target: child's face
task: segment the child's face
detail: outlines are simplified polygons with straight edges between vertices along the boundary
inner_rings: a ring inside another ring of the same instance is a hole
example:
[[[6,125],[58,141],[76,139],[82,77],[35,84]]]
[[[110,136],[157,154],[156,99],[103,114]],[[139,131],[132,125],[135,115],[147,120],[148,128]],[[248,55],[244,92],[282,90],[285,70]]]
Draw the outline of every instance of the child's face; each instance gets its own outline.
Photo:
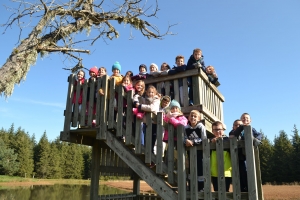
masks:
[[[161,107],[164,108],[168,106],[169,102],[167,99],[163,99],[161,103]]]
[[[120,71],[117,69],[113,69],[112,73],[113,71],[113,76],[115,76],[119,75]]]
[[[128,86],[131,82],[128,78],[124,78],[126,79],[123,79],[123,86]]]
[[[161,71],[167,71],[168,69],[167,65],[165,64],[164,63],[161,67]]]
[[[96,77],[96,73],[95,72],[89,71],[90,78],[91,77]]]
[[[150,68],[150,72],[154,72],[158,70],[157,69],[154,65],[151,65]]]
[[[171,109],[171,113],[179,112],[180,110],[177,106],[173,106]]]
[[[236,130],[241,124],[242,126],[242,121],[238,120],[239,121],[234,122],[233,126],[233,130]]]
[[[81,72],[78,72],[77,76],[78,80],[82,80],[84,77],[84,72],[80,71]]]
[[[200,116],[198,114],[194,113],[190,113],[189,117],[188,118],[189,121],[192,127],[196,126],[198,122],[199,120],[200,122]]]
[[[178,67],[184,65],[184,59],[182,58],[180,58],[176,60],[176,64]]]
[[[214,70],[214,68],[212,67],[207,67],[206,69],[206,73],[209,74],[213,74]]]
[[[241,120],[244,126],[245,124],[246,126],[251,124],[251,119],[249,115],[245,114],[241,116]]]
[[[150,98],[155,96],[155,90],[153,88],[149,88],[147,91],[147,96],[150,97]]]
[[[146,72],[146,68],[142,67],[141,67],[139,71],[141,73],[145,73]]]
[[[200,60],[201,56],[202,56],[202,52],[194,52],[193,57],[194,55],[195,60]]]
[[[142,91],[144,88],[144,84],[140,82],[135,85],[135,90],[138,92]]]
[[[106,73],[106,72],[104,68],[100,68],[98,72],[98,76],[101,77],[107,74]]]
[[[224,131],[223,125],[222,124],[218,124],[220,125],[214,126],[212,127],[212,131],[215,136],[217,137],[221,137],[223,135]]]

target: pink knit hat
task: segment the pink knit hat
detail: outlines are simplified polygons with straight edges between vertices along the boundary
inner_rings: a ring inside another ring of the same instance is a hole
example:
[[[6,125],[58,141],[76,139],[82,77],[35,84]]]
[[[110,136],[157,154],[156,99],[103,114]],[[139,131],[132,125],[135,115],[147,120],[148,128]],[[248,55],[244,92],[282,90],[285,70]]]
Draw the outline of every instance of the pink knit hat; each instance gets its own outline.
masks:
[[[96,75],[98,73],[98,69],[95,65],[94,67],[90,68],[89,72],[94,72]]]

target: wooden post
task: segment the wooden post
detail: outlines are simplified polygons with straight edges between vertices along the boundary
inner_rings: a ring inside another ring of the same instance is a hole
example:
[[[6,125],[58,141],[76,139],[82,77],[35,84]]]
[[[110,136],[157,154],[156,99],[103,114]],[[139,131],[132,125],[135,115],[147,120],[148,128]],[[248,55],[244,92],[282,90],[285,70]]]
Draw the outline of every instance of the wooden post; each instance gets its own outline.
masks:
[[[163,162],[162,158],[163,150],[163,143],[162,139],[163,135],[163,114],[162,112],[158,112],[157,115],[157,135],[156,156],[156,173],[161,174],[162,174],[162,168]]]
[[[236,200],[241,199],[240,182],[240,177],[238,161],[238,153],[237,140],[234,136],[234,138],[230,138],[230,152],[232,168],[232,179],[233,195],[233,199]]]
[[[100,141],[96,140],[95,139],[92,149],[92,158],[91,175],[91,181],[90,196],[90,200],[97,200],[98,198],[99,185],[100,167]]]
[[[189,148],[190,150],[190,189],[191,199],[198,199],[198,182],[197,165],[197,146],[193,146]]]
[[[184,145],[183,147],[184,131],[184,126],[181,125],[177,127],[177,141],[178,159],[178,181],[177,179],[178,187],[178,199],[186,199],[186,177],[185,158],[185,153],[186,153]]]
[[[252,127],[250,126],[244,126],[244,130],[245,146],[246,157],[247,169],[248,190],[248,194],[249,200],[257,200],[258,198],[257,186],[256,171],[255,161],[253,147],[253,142]]]
[[[259,148],[257,146],[255,147],[254,148],[255,161],[256,171],[257,182],[258,196],[259,200],[264,200],[262,186],[261,172],[260,165],[259,152]]]
[[[210,144],[208,139],[204,139],[202,142],[203,152],[203,174],[205,178],[204,181],[204,199],[210,199],[212,198],[211,187],[211,177],[210,160]]]
[[[224,155],[223,150],[224,152],[223,143],[223,138],[221,137],[222,138],[218,138],[216,142],[217,161],[218,167],[218,198],[221,199],[226,199],[226,192],[225,183],[224,166]]]

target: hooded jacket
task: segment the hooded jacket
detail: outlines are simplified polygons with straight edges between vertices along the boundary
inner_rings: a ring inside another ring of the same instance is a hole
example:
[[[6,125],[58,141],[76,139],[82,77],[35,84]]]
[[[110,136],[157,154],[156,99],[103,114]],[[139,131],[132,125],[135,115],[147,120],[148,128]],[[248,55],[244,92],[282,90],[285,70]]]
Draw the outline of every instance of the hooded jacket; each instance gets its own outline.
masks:
[[[189,70],[197,68],[196,66],[195,68],[195,64],[198,63],[202,64],[201,65],[201,69],[204,71],[202,72],[206,72],[206,69],[204,61],[204,57],[203,54],[199,60],[196,60],[193,55],[191,55],[188,61],[187,65],[186,70]]]

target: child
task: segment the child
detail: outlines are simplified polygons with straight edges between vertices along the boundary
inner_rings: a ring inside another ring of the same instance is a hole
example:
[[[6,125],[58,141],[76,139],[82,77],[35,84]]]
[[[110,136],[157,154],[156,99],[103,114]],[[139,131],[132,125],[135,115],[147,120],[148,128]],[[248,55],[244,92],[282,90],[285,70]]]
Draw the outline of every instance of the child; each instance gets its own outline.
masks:
[[[191,55],[188,61],[187,66],[187,70],[189,70],[197,68],[201,68],[204,73],[205,71],[205,66],[201,49],[197,48],[193,50],[193,55]],[[192,77],[188,77],[187,79],[188,81],[189,91],[188,96],[189,94],[189,105],[192,106],[194,105],[193,98],[193,90]]]
[[[119,73],[121,73],[121,66],[119,62],[115,62],[112,67],[112,71],[113,73],[110,78],[110,79],[114,78],[115,80],[115,85],[117,86],[122,84],[122,82],[123,76]]]
[[[204,56],[202,54],[202,50],[198,48],[197,48],[193,50],[193,54],[190,57],[187,64],[187,70],[198,68],[201,68],[204,73],[206,70],[204,60]]]
[[[156,139],[157,124],[156,123],[156,115],[159,110],[160,98],[160,94],[158,94],[156,89],[153,85],[149,85],[147,89],[145,99],[145,103],[139,105],[138,108],[139,111],[149,112],[153,113],[152,118],[152,139],[151,150],[153,154],[154,152],[154,147]],[[145,115],[143,119],[144,125],[144,134],[146,131],[146,127],[147,127]]]
[[[161,70],[160,68],[161,74],[162,75],[168,75],[168,71],[170,70],[170,66],[165,62],[161,64]]]
[[[138,112],[138,108],[140,104],[139,101],[139,97],[144,97],[145,88],[145,84],[143,80],[139,80],[135,83],[134,88],[134,94],[132,98],[133,104],[133,113],[137,113]],[[141,122],[141,134],[140,132],[141,138],[141,143],[143,146],[144,142],[144,138],[143,125]],[[134,117],[133,124],[133,129],[132,127],[133,132],[133,136],[135,136],[136,121],[136,117]],[[140,118],[142,118],[141,116]]]
[[[165,62],[161,64],[161,66],[160,71],[161,69],[160,75],[168,75],[168,71],[170,70],[170,66]],[[161,93],[163,96],[166,95],[165,92],[165,83],[163,82],[159,83],[161,84]]]
[[[131,79],[133,75],[133,72],[131,71],[127,71],[125,75],[125,76],[129,76]]]
[[[150,67],[150,75],[154,76],[155,77],[159,76],[161,72],[159,70],[158,72],[158,67],[155,63],[151,63],[149,69]]]
[[[248,190],[247,174],[246,165],[245,160],[246,162],[246,157],[241,148],[240,150],[239,148],[238,153],[239,160],[240,180],[241,192],[247,192]],[[229,133],[230,137],[234,136],[238,139],[244,140],[244,126],[248,126],[251,125],[251,118],[249,114],[247,113],[243,113],[240,119],[242,123],[234,130]],[[252,127],[252,132],[254,139],[255,144],[260,144],[260,142],[262,135],[261,133],[256,131],[255,128]]]
[[[198,145],[202,142],[201,141],[207,138],[206,133],[206,129],[202,123],[200,122],[201,118],[201,113],[197,110],[192,110],[189,115],[188,120],[188,124],[185,128],[184,144],[188,147],[191,146]],[[203,170],[203,166],[202,162],[203,156],[202,150],[197,150],[197,166],[198,186],[198,191],[203,190],[204,186]],[[188,153],[188,157],[190,157],[189,154],[189,150]]]
[[[147,69],[146,65],[142,64],[139,66],[139,74],[136,75],[131,77],[132,81],[140,80],[145,79],[148,77],[147,70]]]
[[[98,72],[98,68],[95,66],[91,68],[90,67],[89,73],[90,77],[89,78],[89,85],[87,91],[87,96],[86,111],[86,115],[88,115],[89,108],[90,104],[90,84],[92,81],[96,81]],[[96,113],[96,103],[97,97],[97,93],[95,90],[94,94],[93,103],[93,115],[97,114]],[[96,120],[94,119],[93,118],[92,126],[94,127],[96,124]]]
[[[78,82],[80,85],[84,84],[85,78],[85,72],[82,70],[81,70],[77,72],[77,80],[75,81],[74,88],[75,89],[74,94],[72,101],[73,104],[77,103],[76,102],[76,89]],[[81,88],[80,93],[78,100],[78,104],[81,105],[82,103],[82,99],[83,91]]]
[[[217,75],[213,66],[209,65],[208,67],[207,65],[206,72],[206,73],[210,82],[215,85],[218,86],[219,86],[219,83],[217,83],[218,79]]]
[[[224,168],[225,184],[226,192],[229,192],[230,182],[231,184],[231,178],[232,174],[231,173],[232,169],[231,162],[230,154],[227,150],[223,151],[224,163]],[[216,150],[212,150],[211,153],[210,162],[211,160],[211,170],[212,182],[214,190],[214,191],[218,191],[218,166],[217,155]],[[215,136],[216,137],[211,140],[212,142],[216,142],[217,139],[221,137],[224,139],[222,140],[228,140],[229,138],[224,134],[224,130],[223,123],[219,121],[217,121],[212,124],[212,131]]]
[[[134,90],[132,83],[132,81],[130,77],[131,76],[127,76],[123,77],[122,81],[122,85],[125,92],[129,92],[130,90]],[[124,97],[123,106],[123,111],[126,112],[127,102],[125,98]]]
[[[177,56],[176,56],[175,60],[176,66],[175,66],[171,69],[168,71],[168,75],[172,75],[182,72],[186,70],[186,65],[184,63],[184,56],[180,55],[179,55]],[[183,104],[183,80],[181,79],[177,80],[179,81],[179,89],[180,103]],[[173,95],[172,93],[174,93],[174,88],[172,92],[171,90],[171,98],[173,99]]]
[[[178,125],[181,125],[186,126],[188,121],[181,111],[180,105],[176,100],[172,100],[169,106],[170,107],[170,111],[164,116],[164,122],[168,123],[174,126],[175,129]],[[166,129],[164,133],[163,141],[167,143],[168,143],[168,130]],[[177,138],[175,134],[174,136],[174,140],[175,142],[174,146],[176,146]]]
[[[101,77],[107,74],[107,71],[105,67],[100,67],[97,74],[97,78]]]
[[[169,96],[163,96],[160,101],[159,111],[163,113],[163,115],[167,114],[169,110],[169,106],[171,99]],[[164,152],[166,147],[166,143],[164,141],[163,143],[163,155],[162,155],[164,158]],[[163,127],[162,138],[164,137],[164,133],[165,131]],[[154,152],[156,153],[156,144],[155,142]]]

